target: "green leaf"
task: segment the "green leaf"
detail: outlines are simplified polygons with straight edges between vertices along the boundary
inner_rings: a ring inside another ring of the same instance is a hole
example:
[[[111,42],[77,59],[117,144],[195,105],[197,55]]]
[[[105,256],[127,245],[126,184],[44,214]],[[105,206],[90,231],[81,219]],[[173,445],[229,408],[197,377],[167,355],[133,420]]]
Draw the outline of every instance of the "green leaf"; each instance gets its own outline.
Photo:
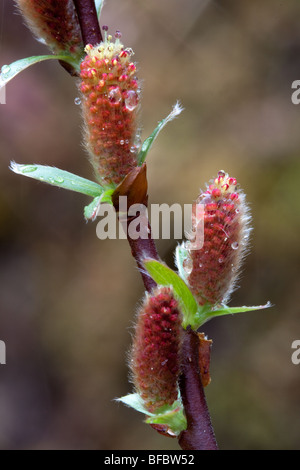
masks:
[[[175,401],[172,405],[166,405],[158,409],[155,413],[151,413],[145,408],[144,403],[142,399],[138,393],[133,393],[120,398],[116,399],[116,401],[121,402],[126,405],[142,413],[147,416],[145,422],[148,424],[163,424],[167,425],[169,429],[168,433],[178,436],[180,432],[186,429],[187,425],[186,419],[184,415],[183,408],[182,404],[180,400]]]
[[[166,124],[174,119],[183,111],[183,109],[179,103],[178,101],[173,107],[173,108],[170,114],[160,122],[153,132],[143,143],[140,151],[137,158],[138,162],[138,166],[141,166],[145,161],[146,157],[156,138],[160,132],[165,126]]]
[[[183,279],[186,284],[188,284],[186,272],[183,267],[183,263],[189,256],[188,250],[185,247],[185,243],[180,244],[182,245],[177,245],[175,252],[175,260],[179,275]]]
[[[151,424],[162,424],[167,425],[169,429],[168,433],[178,436],[181,432],[187,428],[187,423],[185,415],[184,415],[182,403],[178,400],[173,403],[173,404],[169,406],[165,406],[156,411],[155,415],[150,417],[145,420],[146,423]]]
[[[97,13],[98,19],[100,19],[102,9],[104,5],[104,0],[95,0],[95,5]]]
[[[60,169],[42,165],[34,165],[18,164],[15,162],[11,162],[10,169],[17,174],[19,174],[65,189],[75,191],[95,198],[103,193],[105,189],[98,184],[94,182]]]
[[[97,215],[97,211],[101,202],[101,196],[97,196],[97,197],[93,199],[93,200],[89,205],[85,206],[84,211],[84,216],[86,220],[90,220],[94,221]]]
[[[128,406],[140,412],[149,416],[155,416],[155,414],[151,413],[145,408],[144,403],[142,399],[138,393],[132,393],[134,394],[129,394],[123,397],[115,399],[117,400],[115,401],[121,402],[127,406]]]
[[[220,308],[214,309],[216,310],[210,309],[206,309],[199,310],[198,315],[197,315],[200,323],[199,326],[203,325],[204,323],[213,318],[226,315],[234,315],[232,314],[254,311],[271,307],[272,305],[269,301],[264,305],[254,306],[246,307],[248,306],[236,307],[229,307],[225,305]]]
[[[97,212],[99,207],[101,203],[107,203],[113,205],[112,199],[111,197],[114,191],[114,189],[109,189],[105,191],[100,195],[95,198],[94,198],[92,202],[87,206],[84,209],[84,216],[86,220],[90,220],[94,221],[97,215]]]
[[[183,321],[182,325],[184,329],[189,325],[194,329],[195,319],[195,315],[197,315],[198,304],[192,294],[188,287],[185,283],[174,271],[164,264],[158,261],[150,259],[145,259],[143,263],[146,269],[155,282],[159,285],[166,286],[172,286],[176,298],[180,304],[183,315]]]
[[[75,60],[72,56],[65,54],[58,55],[49,55],[35,56],[18,60],[14,62],[9,65],[3,65],[1,69],[0,80],[0,87],[5,85],[17,75],[24,70],[32,65],[43,61],[48,60],[54,59],[63,61],[68,63],[73,66],[77,70],[79,70],[79,62]]]

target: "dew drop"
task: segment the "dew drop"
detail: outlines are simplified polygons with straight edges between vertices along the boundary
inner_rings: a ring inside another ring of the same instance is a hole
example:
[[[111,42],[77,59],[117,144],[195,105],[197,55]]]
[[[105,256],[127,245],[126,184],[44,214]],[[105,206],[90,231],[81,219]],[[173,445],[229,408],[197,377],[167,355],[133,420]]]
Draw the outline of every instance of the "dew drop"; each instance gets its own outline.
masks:
[[[57,177],[55,177],[54,181],[56,182],[54,183],[62,184],[64,182],[64,178],[63,178],[59,176]]]
[[[221,177],[225,177],[225,172],[222,170],[218,172],[218,176]]]
[[[28,173],[33,172],[37,170],[37,167],[32,165],[27,165],[25,166],[21,169],[22,173]]]
[[[225,263],[224,262],[224,258],[222,257],[221,256],[218,260],[219,264]]]
[[[134,145],[137,149],[138,148],[141,146],[142,141],[141,134],[138,132],[135,137],[134,141]]]
[[[136,147],[135,146],[131,146],[130,151],[131,153],[135,153],[136,151]]]
[[[112,87],[109,92],[108,95],[109,100],[113,103],[119,103],[122,99],[122,94],[120,89],[117,85],[116,87]]]
[[[238,208],[234,211],[237,213],[241,212],[240,211]]]
[[[1,73],[5,75],[6,74],[8,74],[11,70],[11,69],[9,65],[3,65],[1,69]]]
[[[192,259],[188,258],[183,261],[183,267],[187,275],[189,275],[192,271],[193,266],[193,262]]]
[[[123,139],[121,140],[120,141],[120,145],[124,145],[125,141]]]
[[[48,180],[50,184],[54,184],[55,182],[55,180],[51,177],[52,178],[48,178],[50,179]]]
[[[233,250],[237,250],[239,246],[238,242],[233,242],[231,245],[231,247]]]
[[[78,97],[77,96],[74,100],[75,105],[79,106],[80,104],[81,106],[81,99]]]
[[[199,265],[199,268],[202,268],[203,266],[203,264],[201,262]]]
[[[138,96],[136,92],[132,90],[130,90],[126,93],[125,104],[126,109],[131,112],[138,106]]]

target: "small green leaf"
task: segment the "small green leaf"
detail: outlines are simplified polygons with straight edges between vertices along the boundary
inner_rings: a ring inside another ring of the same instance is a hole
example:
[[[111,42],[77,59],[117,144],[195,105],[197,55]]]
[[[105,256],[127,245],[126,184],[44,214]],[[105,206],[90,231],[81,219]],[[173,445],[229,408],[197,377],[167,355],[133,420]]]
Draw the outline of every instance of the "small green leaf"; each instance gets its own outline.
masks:
[[[137,158],[138,162],[138,166],[141,166],[145,161],[146,157],[156,138],[160,132],[165,126],[166,124],[174,119],[183,111],[183,109],[179,103],[178,101],[173,107],[173,108],[170,114],[160,122],[153,132],[143,143],[140,151]]]
[[[107,203],[113,205],[112,199],[111,197],[114,191],[114,189],[109,189],[105,191],[100,195],[95,198],[94,198],[92,202],[87,206],[84,209],[84,216],[86,220],[90,220],[94,221],[96,218],[98,209],[101,203]]]
[[[143,260],[143,262],[146,269],[150,275],[158,285],[167,286],[172,286],[176,298],[179,302],[183,313],[183,321],[182,325],[184,329],[189,325],[194,328],[195,321],[194,317],[197,313],[198,305],[191,292],[185,283],[174,271],[164,264],[158,261],[150,259]]]
[[[84,216],[86,220],[90,220],[94,221],[97,215],[97,211],[101,202],[101,196],[96,196],[98,197],[94,198],[92,202],[87,206],[85,206],[84,211]]]
[[[3,65],[1,69],[0,80],[0,87],[5,85],[17,75],[24,70],[34,64],[47,60],[54,59],[63,61],[68,63],[73,66],[76,70],[79,70],[79,62],[75,60],[72,56],[65,54],[61,54],[59,55],[49,55],[35,56],[18,60],[14,62],[9,65]]]
[[[94,182],[60,169],[42,165],[34,165],[18,164],[15,162],[11,162],[10,169],[17,174],[20,174],[37,180],[46,183],[65,189],[75,191],[95,198],[95,197],[99,196],[104,192],[104,188]]]
[[[121,402],[126,405],[142,413],[147,416],[145,422],[148,424],[164,424],[168,426],[170,434],[179,435],[181,431],[185,430],[187,426],[186,418],[185,418],[182,404],[180,400],[175,401],[172,405],[166,405],[158,409],[155,413],[151,413],[145,408],[144,403],[142,399],[138,393],[133,393],[120,398],[116,399],[116,401]]]
[[[146,423],[151,424],[163,424],[168,426],[170,435],[172,431],[172,433],[177,436],[184,430],[187,428],[187,423],[185,415],[184,415],[182,403],[178,400],[173,403],[173,404],[169,406],[165,406],[160,409],[156,411],[155,415],[150,417],[145,420]]]
[[[95,5],[97,13],[98,19],[100,19],[102,9],[104,5],[104,0],[95,0]]]
[[[142,399],[138,393],[132,393],[134,394],[129,394],[123,397],[115,399],[117,400],[115,401],[121,402],[127,406],[132,408],[140,412],[149,416],[155,416],[155,414],[149,412],[145,407]]]
[[[183,267],[183,263],[189,256],[188,251],[185,247],[184,243],[180,244],[182,245],[177,245],[175,252],[175,260],[179,275],[183,279],[186,284],[188,284],[187,277],[186,273]]]
[[[242,313],[247,312],[254,311],[271,307],[272,306],[270,302],[268,302],[264,305],[254,306],[246,307],[248,306],[236,307],[229,307],[225,305],[220,308],[218,308],[214,310],[213,309],[203,310],[198,312],[198,316],[200,323],[199,327],[200,326],[209,320],[216,317],[227,315],[232,315],[238,313]]]
[[[112,194],[114,193],[115,189],[116,188],[108,188],[110,189],[105,189],[101,197],[101,203],[109,203],[107,204],[113,205],[112,198]]]

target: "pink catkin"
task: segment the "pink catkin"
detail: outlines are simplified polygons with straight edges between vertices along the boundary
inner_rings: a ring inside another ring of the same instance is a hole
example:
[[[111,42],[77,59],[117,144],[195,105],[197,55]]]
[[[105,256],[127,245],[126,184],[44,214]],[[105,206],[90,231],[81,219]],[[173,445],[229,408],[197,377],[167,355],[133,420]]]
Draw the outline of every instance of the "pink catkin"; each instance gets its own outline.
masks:
[[[145,405],[149,412],[153,412],[164,405],[170,405],[177,399],[178,393],[177,383],[179,372],[179,361],[181,326],[181,315],[178,307],[178,303],[173,296],[172,289],[165,287],[158,287],[150,294],[148,294],[139,313],[133,345],[130,365],[133,377],[133,382]]]
[[[236,179],[230,177],[225,172],[220,171],[217,177],[204,193],[200,195],[195,204],[204,204],[204,243],[202,249],[189,249],[189,243],[184,243],[187,250],[187,257],[183,263],[186,279],[193,293],[200,305],[207,303],[215,304],[226,303],[235,285],[239,272],[241,262],[246,250],[250,230],[248,226],[250,218],[244,195],[241,191],[236,189],[237,183]],[[194,215],[193,224],[193,231],[196,231],[198,222]]]
[[[38,39],[42,39],[54,53],[58,53],[67,52],[73,55],[77,55],[82,53],[83,45],[80,27],[74,5],[73,0],[15,0],[29,27]]]
[[[111,36],[105,35],[105,41],[94,47],[89,44],[85,49],[87,54],[81,65],[81,79],[80,90],[83,96],[82,102],[84,119],[86,131],[85,136],[86,146],[97,177],[103,184],[119,184],[132,169],[137,166],[137,118],[139,99],[139,84],[135,76],[136,67],[131,58],[133,53],[131,49],[127,49],[120,43],[118,34],[115,42],[111,42]]]

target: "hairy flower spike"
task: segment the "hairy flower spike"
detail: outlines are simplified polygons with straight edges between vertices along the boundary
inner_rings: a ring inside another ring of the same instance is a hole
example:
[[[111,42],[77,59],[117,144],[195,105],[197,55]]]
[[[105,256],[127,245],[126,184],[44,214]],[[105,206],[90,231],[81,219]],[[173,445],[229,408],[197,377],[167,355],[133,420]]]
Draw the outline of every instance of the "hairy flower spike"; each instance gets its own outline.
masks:
[[[143,400],[146,408],[151,412],[155,411],[163,405],[171,405],[177,398],[178,393],[177,382],[179,371],[179,358],[181,327],[181,316],[177,302],[173,296],[171,288],[165,287],[158,287],[150,294],[148,294],[140,311],[138,317],[130,364],[135,387]]]
[[[204,243],[201,249],[189,249],[189,243],[185,243],[187,257],[183,263],[186,279],[193,293],[201,306],[207,302],[213,304],[226,303],[235,285],[243,256],[247,248],[250,229],[248,225],[250,219],[249,210],[245,202],[245,196],[241,191],[236,189],[237,183],[236,179],[228,176],[224,171],[220,171],[217,177],[199,197],[195,204],[204,204]],[[193,231],[195,231],[199,221],[194,214],[193,219]]]
[[[137,164],[137,114],[139,102],[139,84],[135,77],[136,66],[132,61],[133,50],[124,47],[120,41],[121,33],[117,31],[114,43],[111,36],[107,35],[107,26],[104,30],[105,40],[95,47],[88,44],[85,48],[87,55],[81,64],[81,82],[80,87],[83,97],[82,102],[86,133],[85,140],[92,164],[102,183],[108,184],[112,183],[119,184],[123,179]]]
[[[15,0],[29,27],[38,39],[41,40],[55,53],[67,52],[76,56],[81,54],[83,49],[83,45],[80,27],[74,5],[73,0]]]

